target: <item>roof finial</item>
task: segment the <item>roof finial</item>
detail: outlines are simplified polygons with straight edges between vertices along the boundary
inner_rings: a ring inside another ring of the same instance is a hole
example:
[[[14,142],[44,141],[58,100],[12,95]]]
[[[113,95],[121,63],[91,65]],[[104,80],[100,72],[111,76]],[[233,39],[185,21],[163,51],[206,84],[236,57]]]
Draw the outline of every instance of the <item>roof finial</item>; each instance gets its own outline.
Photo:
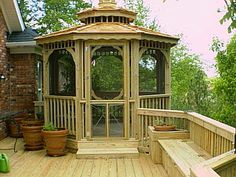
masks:
[[[116,0],[99,0],[99,6],[102,7],[109,6],[113,6],[113,7],[117,5]]]

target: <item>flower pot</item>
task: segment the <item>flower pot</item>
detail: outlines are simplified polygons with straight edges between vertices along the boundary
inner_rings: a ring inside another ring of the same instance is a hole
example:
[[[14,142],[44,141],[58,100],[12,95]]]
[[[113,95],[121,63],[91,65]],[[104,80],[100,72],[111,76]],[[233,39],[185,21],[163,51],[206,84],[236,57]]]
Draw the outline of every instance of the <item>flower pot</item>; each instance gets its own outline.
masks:
[[[174,125],[154,125],[154,130],[157,131],[172,131],[176,130],[176,126]]]
[[[41,133],[43,127],[42,123],[41,125],[28,125],[24,124],[26,125],[22,125],[23,137],[24,137],[25,145],[25,150],[27,150],[31,151],[43,149],[44,145],[43,143],[43,139]]]
[[[60,129],[56,131],[46,131],[44,130],[42,131],[43,139],[44,140],[48,156],[60,156],[65,155],[66,143],[68,132],[68,130],[66,129]]]
[[[41,127],[44,123],[44,121],[43,120],[29,119],[24,119],[26,120],[22,120],[21,124],[24,125],[32,126],[33,125],[41,125]]]
[[[10,121],[8,125],[9,129],[9,136],[11,137],[18,138],[23,136],[21,128],[21,122],[26,118],[22,117],[16,117],[11,119],[14,119]]]
[[[7,129],[6,122],[4,120],[0,120],[0,141],[5,138],[7,137]]]

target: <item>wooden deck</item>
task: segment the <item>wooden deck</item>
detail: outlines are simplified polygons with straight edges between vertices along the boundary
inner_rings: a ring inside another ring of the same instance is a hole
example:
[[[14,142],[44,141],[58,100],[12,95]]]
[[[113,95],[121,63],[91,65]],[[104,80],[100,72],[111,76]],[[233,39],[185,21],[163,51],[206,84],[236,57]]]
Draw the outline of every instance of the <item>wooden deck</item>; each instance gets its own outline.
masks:
[[[145,154],[140,154],[140,158],[126,159],[122,158],[100,159],[76,159],[76,155],[71,153],[67,153],[67,155],[62,157],[49,157],[45,155],[45,150],[35,151],[24,151],[23,140],[19,139],[17,143],[17,153],[14,153],[13,150],[0,150],[0,152],[3,152],[7,154],[10,160],[11,169],[10,173],[6,174],[1,173],[0,176],[3,177],[55,177],[73,177],[71,176],[80,177],[168,177],[168,176],[162,165],[157,165],[152,162],[150,156]],[[0,142],[0,149],[7,148],[12,148],[14,145],[14,138],[6,138]]]

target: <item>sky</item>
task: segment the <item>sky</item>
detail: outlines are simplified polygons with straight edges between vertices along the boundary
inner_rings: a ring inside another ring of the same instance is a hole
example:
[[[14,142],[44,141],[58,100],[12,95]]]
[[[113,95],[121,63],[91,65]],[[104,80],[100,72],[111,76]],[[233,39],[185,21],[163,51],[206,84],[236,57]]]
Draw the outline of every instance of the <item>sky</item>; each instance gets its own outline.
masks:
[[[213,37],[217,36],[221,40],[227,43],[232,35],[227,32],[228,23],[222,25],[218,22],[224,14],[224,7],[225,5],[223,0],[166,0],[165,4],[162,0],[144,0],[144,4],[150,8],[150,19],[154,19],[156,17],[157,21],[160,26],[160,32],[167,33],[173,35],[183,34],[182,42],[187,45],[192,53],[200,55],[201,60],[203,64],[205,70],[208,76],[212,77],[216,76],[216,70],[214,66],[215,62],[214,58],[216,54],[211,51],[210,49],[212,42]],[[93,6],[97,6],[99,0],[86,0],[93,3]],[[119,6],[123,6],[122,5],[123,0],[117,0]],[[221,13],[217,12],[219,8],[222,12]]]

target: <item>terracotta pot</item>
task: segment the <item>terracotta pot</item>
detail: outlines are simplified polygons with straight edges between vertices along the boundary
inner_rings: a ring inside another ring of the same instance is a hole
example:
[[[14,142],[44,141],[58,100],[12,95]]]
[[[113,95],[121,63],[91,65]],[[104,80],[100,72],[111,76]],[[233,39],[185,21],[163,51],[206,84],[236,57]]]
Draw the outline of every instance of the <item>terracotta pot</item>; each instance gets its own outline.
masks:
[[[44,123],[45,122],[41,120],[31,119],[25,119],[27,120],[23,120],[22,123],[21,121],[22,125],[27,125],[29,126],[32,125],[30,126],[35,125],[43,125]]]
[[[44,142],[46,147],[47,153],[50,156],[60,156],[65,155],[66,143],[68,132],[68,130],[66,129],[60,129],[62,130],[54,131],[47,131],[43,130],[42,133]]]
[[[176,126],[174,125],[154,125],[154,130],[159,131],[172,131],[176,130]]]
[[[23,137],[24,137],[25,145],[25,149],[31,151],[43,149],[44,146],[43,141],[42,135],[41,133],[43,126],[41,122],[41,125],[22,125]]]
[[[10,121],[8,125],[9,129],[9,133],[10,137],[18,138],[23,136],[21,128],[21,125],[22,121],[26,118],[22,117],[16,117],[11,119],[14,119]]]
[[[7,127],[5,121],[1,120],[0,121],[0,141],[5,138],[7,137]]]
[[[20,113],[19,113],[13,116],[13,118],[24,118],[25,119],[29,117],[29,114],[26,112],[22,112]]]

